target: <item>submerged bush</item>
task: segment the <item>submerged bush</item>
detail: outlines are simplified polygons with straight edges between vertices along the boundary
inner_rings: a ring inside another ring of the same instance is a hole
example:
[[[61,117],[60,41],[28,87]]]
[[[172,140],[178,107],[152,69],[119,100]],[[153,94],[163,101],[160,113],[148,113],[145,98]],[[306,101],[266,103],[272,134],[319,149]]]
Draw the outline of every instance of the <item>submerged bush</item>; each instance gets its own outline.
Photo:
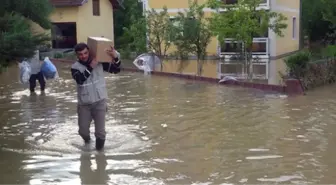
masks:
[[[310,89],[318,86],[332,83],[336,82],[336,62],[335,58],[330,57],[325,59],[323,59],[316,61],[311,61],[312,54],[308,51],[303,51],[289,57],[285,60],[288,70],[289,76],[300,80],[302,84],[305,89]]]
[[[288,71],[290,76],[294,76],[298,77],[302,75],[301,73],[306,69],[309,62],[311,58],[311,53],[308,51],[302,51],[290,56],[286,59],[285,58],[285,62],[287,66],[289,71]]]

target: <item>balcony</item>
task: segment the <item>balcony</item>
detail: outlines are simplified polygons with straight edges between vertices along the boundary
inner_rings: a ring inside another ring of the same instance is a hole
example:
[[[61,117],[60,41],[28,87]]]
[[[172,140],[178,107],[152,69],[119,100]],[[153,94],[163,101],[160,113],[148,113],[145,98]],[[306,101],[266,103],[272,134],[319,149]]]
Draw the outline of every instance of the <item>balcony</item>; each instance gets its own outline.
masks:
[[[219,52],[221,60],[219,64],[219,78],[225,76],[230,75],[228,76],[233,76],[239,79],[246,79],[247,76],[245,62],[243,58],[241,58],[242,50],[243,46],[241,42],[234,41],[233,39],[226,39],[224,44],[219,48]],[[254,38],[252,48],[252,58],[253,58],[252,62],[253,70],[253,79],[264,79],[262,80],[268,79],[268,73],[269,51],[269,38]]]
[[[235,41],[232,39],[226,39],[224,44],[221,45],[219,49],[219,54],[221,58],[226,58],[224,59],[230,60],[231,58],[239,56],[242,52],[243,44],[240,42]],[[255,58],[261,58],[266,59],[264,58],[269,58],[269,39],[267,38],[255,38],[253,39],[252,52],[252,57]]]
[[[259,7],[256,9],[269,9],[270,7],[270,0],[262,0],[262,2],[261,2]],[[233,5],[237,4],[239,0],[220,0],[226,5]],[[225,11],[225,8],[224,8],[219,11]]]

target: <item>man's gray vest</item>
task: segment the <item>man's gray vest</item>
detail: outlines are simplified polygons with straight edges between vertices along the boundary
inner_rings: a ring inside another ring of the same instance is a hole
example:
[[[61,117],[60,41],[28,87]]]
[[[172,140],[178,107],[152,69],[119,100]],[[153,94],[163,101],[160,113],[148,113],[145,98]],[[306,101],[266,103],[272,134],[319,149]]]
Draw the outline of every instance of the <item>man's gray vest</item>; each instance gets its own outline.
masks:
[[[106,89],[106,84],[104,76],[103,66],[99,63],[92,71],[90,76],[87,79],[82,85],[77,84],[77,88],[78,104],[81,105],[93,104],[94,103],[104,99],[107,99],[108,97]],[[85,66],[81,64],[77,61],[72,66],[73,69],[76,69],[83,73],[86,69],[86,66]]]

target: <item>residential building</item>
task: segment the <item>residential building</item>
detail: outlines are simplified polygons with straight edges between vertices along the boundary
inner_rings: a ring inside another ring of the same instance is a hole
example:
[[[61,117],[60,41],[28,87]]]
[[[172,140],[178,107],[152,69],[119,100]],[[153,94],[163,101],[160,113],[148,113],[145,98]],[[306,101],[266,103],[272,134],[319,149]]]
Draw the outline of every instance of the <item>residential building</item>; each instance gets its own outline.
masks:
[[[47,30],[47,32],[51,33],[51,45],[53,49],[73,48],[77,43],[82,42],[86,42],[88,36],[95,36],[108,38],[113,40],[114,38],[113,10],[120,7],[121,5],[118,0],[49,0],[52,5],[54,6],[54,10],[50,17],[52,24],[52,30]],[[46,31],[35,24],[34,29],[36,31]]]
[[[283,61],[283,58],[299,50],[300,36],[300,0],[263,0],[259,7],[260,8],[283,14],[287,19],[286,24],[289,26],[283,31],[284,37],[277,36],[272,30],[268,30],[264,35],[254,38],[253,43],[253,58],[255,59],[253,63],[253,78],[266,80],[271,84],[277,84],[281,83],[281,78],[279,72],[285,73],[286,67]],[[225,75],[231,75],[244,78],[244,74],[243,63],[232,60],[232,56],[239,52],[234,46],[232,39],[226,39],[225,43],[219,43],[217,38],[213,37],[211,42],[208,47],[207,50],[209,56],[217,56],[221,58],[220,62],[218,62],[217,71],[217,77],[220,78]],[[184,11],[184,9],[188,8],[188,0],[142,0],[145,10],[155,9],[157,11],[162,11],[163,6],[167,6],[168,12],[172,18],[180,11]],[[205,7],[204,11],[206,16],[210,16],[214,10]],[[238,0],[221,0],[227,4],[234,4],[238,2]],[[205,3],[207,0],[198,0],[198,3]]]

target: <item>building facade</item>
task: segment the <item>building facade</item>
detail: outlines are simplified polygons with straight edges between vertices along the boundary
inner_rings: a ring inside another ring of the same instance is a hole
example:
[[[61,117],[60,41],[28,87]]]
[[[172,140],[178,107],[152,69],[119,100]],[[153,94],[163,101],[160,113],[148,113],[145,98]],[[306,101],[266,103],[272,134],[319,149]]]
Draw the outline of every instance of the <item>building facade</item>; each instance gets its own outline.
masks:
[[[283,14],[287,18],[286,25],[287,23],[287,28],[283,30],[284,37],[277,36],[272,30],[268,30],[268,32],[261,36],[253,39],[253,49],[252,47],[254,61],[253,64],[253,78],[266,80],[271,84],[277,84],[281,83],[280,72],[285,74],[286,66],[283,61],[283,58],[299,50],[300,44],[300,0],[263,0],[259,7],[260,8]],[[232,56],[239,52],[234,46],[232,39],[226,39],[225,43],[220,43],[216,37],[213,37],[207,49],[208,55],[220,57],[220,62],[218,62],[217,71],[217,77],[220,78],[226,75],[231,75],[240,78],[245,78],[243,63],[241,61],[240,63],[232,60]],[[188,0],[142,0],[144,10],[149,10],[153,8],[157,11],[162,11],[164,6],[166,6],[172,18],[178,13],[189,7]],[[204,12],[209,17],[214,10],[205,7]],[[227,4],[234,4],[238,2],[238,0],[221,0]],[[199,3],[206,3],[206,0],[198,0]]]
[[[55,49],[73,48],[77,43],[82,42],[86,42],[88,36],[105,37],[114,40],[114,34],[113,9],[120,7],[118,0],[48,0],[54,6],[54,10],[50,17],[52,24],[52,30],[44,30],[40,27],[36,25],[32,26],[34,31],[42,32],[46,32],[50,33],[51,37],[51,47]]]

